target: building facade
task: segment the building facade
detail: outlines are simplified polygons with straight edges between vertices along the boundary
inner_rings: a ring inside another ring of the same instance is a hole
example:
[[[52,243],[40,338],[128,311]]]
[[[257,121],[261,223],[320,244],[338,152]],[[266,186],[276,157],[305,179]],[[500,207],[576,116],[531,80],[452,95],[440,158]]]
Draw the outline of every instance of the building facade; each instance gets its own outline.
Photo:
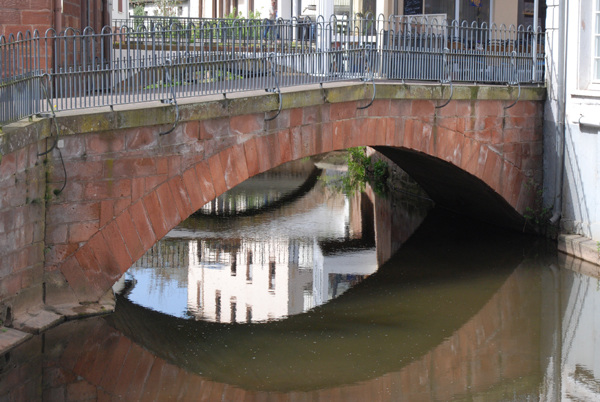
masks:
[[[9,1],[0,2],[0,35],[6,36],[20,32],[33,31],[37,30],[43,36],[47,29],[54,28],[58,33],[68,27],[80,29],[90,26],[97,32],[110,23],[110,8],[107,0],[24,0],[22,1]]]
[[[574,2],[547,0],[547,43],[546,48],[548,97],[544,119],[544,173],[544,205],[552,211],[552,223],[559,223],[563,232],[581,235],[598,242],[600,238],[600,187],[598,183],[600,176],[598,152],[600,148],[600,30],[600,0],[582,0]]]
[[[137,0],[130,3],[134,5],[143,5],[146,16],[159,16],[164,15],[160,6],[169,3],[169,16],[192,18],[224,18],[233,14],[245,17],[272,18],[281,18],[308,17],[315,19],[317,15],[329,16],[334,15],[339,18],[370,14],[387,18],[391,15],[428,15],[446,19],[502,25],[533,25],[534,9],[535,0],[455,0],[451,1],[433,0],[295,0],[288,1],[283,0]],[[543,24],[545,17],[543,13],[544,7],[539,7],[541,13],[538,17],[538,23]]]

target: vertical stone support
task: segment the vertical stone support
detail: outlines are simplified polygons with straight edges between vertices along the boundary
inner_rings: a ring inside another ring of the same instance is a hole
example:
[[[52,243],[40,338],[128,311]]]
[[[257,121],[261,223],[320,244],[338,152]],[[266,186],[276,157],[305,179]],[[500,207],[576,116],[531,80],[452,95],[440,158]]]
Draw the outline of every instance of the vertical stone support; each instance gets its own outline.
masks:
[[[38,157],[38,142],[35,141],[26,146],[4,154],[0,161],[0,324],[10,324],[14,315],[20,315],[40,307],[43,302],[45,205],[45,174],[43,158]]]

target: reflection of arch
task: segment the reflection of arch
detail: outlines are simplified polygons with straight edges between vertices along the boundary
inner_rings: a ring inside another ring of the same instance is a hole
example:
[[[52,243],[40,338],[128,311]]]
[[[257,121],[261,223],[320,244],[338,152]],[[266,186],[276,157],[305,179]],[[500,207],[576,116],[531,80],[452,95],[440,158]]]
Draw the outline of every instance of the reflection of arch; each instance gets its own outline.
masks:
[[[389,264],[341,297],[308,313],[270,324],[222,325],[181,320],[137,307],[124,300],[119,300],[118,313],[106,319],[127,336],[167,361],[191,372],[198,372],[218,382],[233,383],[245,389],[310,390],[336,384],[337,372],[344,371],[348,382],[363,381],[401,370],[409,364],[422,364],[425,371],[431,370],[432,361],[441,348],[460,349],[448,354],[460,360],[438,361],[439,381],[451,381],[446,376],[454,374],[458,384],[466,380],[464,367],[450,372],[444,371],[464,358],[500,362],[490,357],[501,352],[501,347],[517,338],[524,351],[536,354],[535,345],[539,336],[539,323],[530,322],[520,309],[535,311],[540,307],[536,289],[522,289],[520,279],[505,280],[521,262],[524,239],[508,238],[504,232],[487,234],[466,224],[462,218],[447,219],[434,216],[426,221]],[[539,364],[535,359],[522,362],[520,355],[503,357],[504,377],[515,379],[537,369]],[[516,293],[510,300],[491,298],[499,289],[508,287],[507,293]],[[496,332],[494,324],[505,319],[512,319],[511,325]],[[456,254],[447,251],[466,243],[472,246]],[[358,350],[356,344],[369,345]],[[486,378],[482,385],[492,386]],[[444,232],[440,230],[440,222],[444,222]],[[261,378],[260,386],[252,379]],[[166,332],[165,328],[179,329]],[[285,359],[284,366],[278,358]],[[518,275],[530,275],[530,271]]]
[[[273,201],[259,207],[240,211],[232,211],[231,213],[219,216],[251,216],[260,214],[280,208],[283,206],[291,203],[305,195],[312,189],[313,189],[318,180],[321,170],[315,167],[311,173],[307,177],[301,186],[290,192],[282,195],[281,197]],[[201,215],[205,219],[209,219],[214,216],[212,213],[206,213],[201,210],[197,210],[193,215]]]
[[[513,400],[515,395],[540,395],[540,378],[535,374],[546,367],[542,360],[538,365],[538,372],[530,363],[538,354],[536,339],[540,334],[539,321],[549,325],[541,329],[552,337],[562,330],[547,317],[548,298],[541,304],[539,279],[528,283],[527,276],[545,276],[527,261],[505,280],[509,273],[493,265],[475,268],[481,263],[490,243],[499,244],[506,254],[489,256],[492,263],[499,257],[515,267],[521,259],[509,254],[511,247],[501,233],[472,244],[474,248],[463,251],[468,256],[474,251],[477,259],[472,263],[466,258],[466,269],[457,280],[473,281],[489,273],[488,280],[482,279],[481,297],[472,300],[469,308],[478,314],[461,314],[456,324],[457,331],[451,334],[452,328],[440,324],[434,336],[445,331],[444,340],[436,343],[428,350],[421,344],[414,353],[426,352],[409,363],[405,361],[400,371],[385,374],[364,382],[305,393],[275,394],[280,399],[296,397],[301,400],[373,400],[368,396],[381,395],[383,400],[388,396],[381,391],[389,390],[389,400],[451,400],[453,396],[483,400]],[[43,392],[44,399],[66,399],[68,390],[84,390],[100,397],[121,395],[125,400],[165,400],[169,397],[186,395],[209,400],[270,400],[267,391],[250,391],[201,377],[153,354],[147,349],[106,324],[106,317],[67,322],[10,351],[10,359],[5,355],[0,396],[29,395],[26,399],[37,400]],[[420,280],[426,283],[431,279],[430,271],[420,274],[418,265],[411,265],[422,255],[413,238],[398,258],[407,264],[386,270],[385,277],[376,280],[385,285],[371,295],[365,287],[350,291],[356,295],[344,298],[321,312],[341,315],[353,307],[352,298],[356,297],[358,305],[367,303],[387,289],[403,286],[404,292]],[[447,234],[463,235],[446,226],[446,232],[436,239],[417,233],[423,243],[430,241],[435,250],[440,250],[439,259],[444,259],[445,242],[454,240]],[[336,320],[300,329],[306,333],[326,324],[329,331],[337,338],[354,334],[353,328],[346,332],[341,322]],[[160,336],[161,328],[155,328],[164,321],[151,322],[140,319],[131,325],[148,334],[154,331]],[[455,279],[449,272],[433,284],[423,296],[423,300],[436,296],[436,290]],[[215,330],[204,334],[199,326],[195,335],[196,343],[201,344],[219,336]],[[543,287],[543,296],[556,297],[551,288]],[[369,323],[366,319],[355,323],[359,331]],[[460,219],[451,221],[455,229],[466,223]],[[232,340],[227,327],[220,327],[227,340]],[[237,351],[237,339],[227,345]],[[486,376],[491,372],[499,374],[501,379]],[[456,291],[447,301],[455,301],[458,296]],[[374,317],[380,322],[386,323],[385,316]],[[408,325],[412,316],[404,313]],[[222,355],[225,363],[232,362]],[[515,353],[514,345],[521,349]],[[362,352],[356,348],[352,352]],[[302,374],[310,374],[311,369]]]
[[[295,391],[290,393],[249,390],[201,376],[154,354],[134,339],[129,338],[108,324],[105,318],[70,321],[47,331],[42,338],[17,347],[3,357],[2,366],[3,384],[20,384],[21,388],[9,389],[0,386],[0,397],[10,397],[26,389],[31,400],[40,399],[40,392],[50,399],[65,399],[68,391],[82,390],[98,399],[109,396],[127,400],[166,400],[178,397],[182,399],[235,401],[248,400],[270,400],[275,396],[282,400],[323,400],[331,401],[366,400],[451,400],[455,398],[486,400],[514,400],[515,396],[532,395],[533,400],[539,395],[542,378],[539,369],[545,366],[532,367],[531,361],[542,355],[535,346],[540,333],[538,323],[531,320],[531,316],[538,316],[541,305],[540,288],[528,286],[530,276],[539,284],[539,272],[527,266],[516,270],[473,317],[447,338],[396,372],[390,372],[372,379],[352,384],[305,392]],[[197,343],[204,342],[205,336],[198,332]],[[42,351],[42,355],[32,354],[32,347]],[[513,345],[521,349],[521,353],[514,353]],[[555,331],[561,328],[544,328],[545,331]],[[147,322],[148,328],[158,324]]]

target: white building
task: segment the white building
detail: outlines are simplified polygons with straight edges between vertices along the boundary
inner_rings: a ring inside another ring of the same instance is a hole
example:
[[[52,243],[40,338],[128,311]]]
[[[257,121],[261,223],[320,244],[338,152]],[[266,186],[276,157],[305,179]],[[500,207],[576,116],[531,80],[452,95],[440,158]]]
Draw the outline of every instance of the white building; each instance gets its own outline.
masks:
[[[127,19],[129,15],[129,0],[109,0],[109,7],[111,11],[111,21],[117,19]]]
[[[600,0],[587,0],[573,1],[547,0],[547,43],[546,48],[548,97],[544,118],[544,173],[545,205],[553,208],[553,222],[560,222],[563,231],[592,238],[596,245],[600,238],[600,162],[598,154],[600,147],[600,18]]]
[[[194,5],[198,2],[187,0],[135,0],[130,2],[129,9],[132,15],[136,6],[140,5],[144,7],[144,15],[151,17],[156,16],[198,18],[198,13],[194,14]]]

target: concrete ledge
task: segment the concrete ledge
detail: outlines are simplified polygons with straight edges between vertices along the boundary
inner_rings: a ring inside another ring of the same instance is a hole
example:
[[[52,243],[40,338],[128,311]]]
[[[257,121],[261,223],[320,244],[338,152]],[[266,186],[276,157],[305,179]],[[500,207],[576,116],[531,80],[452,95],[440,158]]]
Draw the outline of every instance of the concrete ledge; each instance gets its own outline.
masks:
[[[600,266],[570,255],[559,253],[558,258],[561,267],[579,273],[583,274],[587,276],[596,278],[600,278]]]
[[[96,303],[87,304],[69,303],[57,305],[50,307],[52,310],[68,319],[77,319],[91,316],[95,316],[107,314],[114,312],[116,302],[112,290],[110,290]]]
[[[578,258],[596,265],[600,267],[600,254],[598,242],[580,235],[568,234],[561,234],[558,239],[558,250],[564,253]]]
[[[42,309],[21,314],[15,318],[11,324],[12,328],[4,327],[0,327],[0,356],[29,339],[32,335],[41,333],[68,320],[77,319],[108,314],[114,312],[115,308],[115,299],[111,289],[100,299],[98,303],[85,304],[73,303],[67,303],[51,306],[47,305]]]
[[[4,354],[9,350],[19,345],[27,340],[33,336],[32,334],[20,331],[12,328],[0,327],[0,355]]]
[[[65,317],[50,311],[45,310],[41,310],[36,312],[19,315],[13,322],[13,328],[18,330],[36,334],[44,331],[52,327],[57,325],[65,320]]]

